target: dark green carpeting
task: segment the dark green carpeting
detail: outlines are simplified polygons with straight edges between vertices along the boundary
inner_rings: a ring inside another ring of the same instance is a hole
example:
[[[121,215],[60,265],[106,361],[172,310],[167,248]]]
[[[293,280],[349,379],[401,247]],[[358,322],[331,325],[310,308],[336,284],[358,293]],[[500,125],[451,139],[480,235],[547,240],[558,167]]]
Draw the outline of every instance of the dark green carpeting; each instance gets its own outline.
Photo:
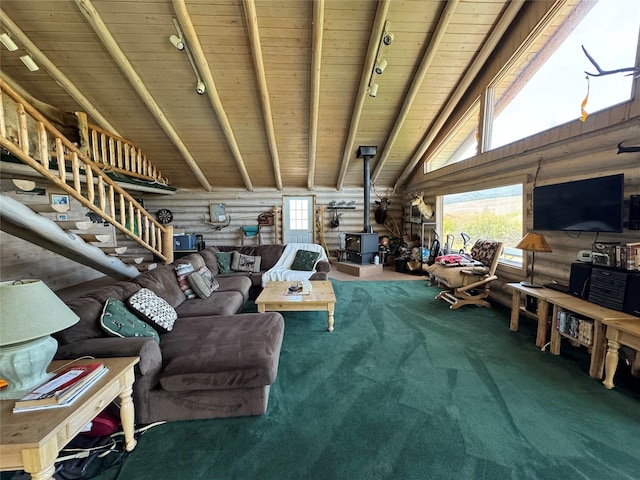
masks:
[[[640,404],[635,386],[609,391],[587,374],[586,353],[568,346],[559,358],[534,348],[535,326],[524,320],[521,333],[508,331],[509,312],[500,306],[490,310],[470,306],[452,312],[446,303],[433,300],[437,290],[423,282],[333,282],[338,300],[335,332],[326,333],[326,314],[312,312],[285,314],[286,326],[277,382],[272,386],[268,414],[256,417],[179,422],[154,427],[140,438],[138,447],[127,457],[118,478],[142,480],[204,479],[475,479],[565,479],[622,480],[640,478]],[[99,480],[113,479],[115,470],[101,474]]]

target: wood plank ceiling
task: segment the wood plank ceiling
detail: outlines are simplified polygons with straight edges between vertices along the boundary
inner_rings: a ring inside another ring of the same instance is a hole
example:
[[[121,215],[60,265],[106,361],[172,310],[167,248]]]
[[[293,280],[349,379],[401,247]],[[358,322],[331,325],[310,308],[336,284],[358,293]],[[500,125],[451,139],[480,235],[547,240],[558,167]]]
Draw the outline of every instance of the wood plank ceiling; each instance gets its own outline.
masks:
[[[219,188],[256,189],[341,188],[363,185],[362,163],[354,157],[358,145],[377,145],[378,153],[370,166],[375,187],[401,188],[425,151],[434,126],[442,125],[442,111],[455,95],[459,83],[503,16],[513,17],[522,3],[503,0],[470,1],[384,0],[141,0],[2,0],[0,18],[2,32],[8,32],[21,49],[12,53],[0,46],[2,74],[36,98],[66,111],[87,111],[95,123],[133,141],[176,187],[209,190]],[[185,51],[176,50],[168,38],[177,34],[175,21],[179,25],[207,91],[196,95],[196,76]],[[367,92],[378,49],[388,65],[382,74],[374,77],[379,89],[373,98]],[[29,52],[42,67],[34,73],[27,70],[18,57]],[[394,35],[391,45],[380,44],[385,28]]]

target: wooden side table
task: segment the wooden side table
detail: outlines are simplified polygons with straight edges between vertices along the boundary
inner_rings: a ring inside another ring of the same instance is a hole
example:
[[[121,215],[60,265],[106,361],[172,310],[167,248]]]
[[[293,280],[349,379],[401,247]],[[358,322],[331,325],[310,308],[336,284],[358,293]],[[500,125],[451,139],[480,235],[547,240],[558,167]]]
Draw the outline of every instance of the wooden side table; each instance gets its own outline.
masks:
[[[104,362],[108,372],[68,407],[19,413],[11,412],[16,400],[1,400],[0,405],[0,471],[23,469],[31,475],[32,480],[53,480],[54,463],[61,449],[79,433],[92,420],[114,400],[120,397],[120,415],[125,438],[125,447],[127,451],[133,450],[137,444],[134,438],[134,407],[131,395],[134,381],[134,365],[140,361],[138,357],[112,358],[80,360],[76,363]],[[53,361],[48,371],[55,370],[69,361]]]
[[[619,356],[619,346],[624,345],[632,348],[636,350],[635,360],[632,366],[632,374],[638,375],[640,368],[640,319],[636,322],[632,322],[621,320],[612,320],[607,322],[606,327],[606,337],[608,342],[608,346],[605,361],[605,378],[603,383],[608,389],[612,389],[614,386],[613,380],[617,369]]]

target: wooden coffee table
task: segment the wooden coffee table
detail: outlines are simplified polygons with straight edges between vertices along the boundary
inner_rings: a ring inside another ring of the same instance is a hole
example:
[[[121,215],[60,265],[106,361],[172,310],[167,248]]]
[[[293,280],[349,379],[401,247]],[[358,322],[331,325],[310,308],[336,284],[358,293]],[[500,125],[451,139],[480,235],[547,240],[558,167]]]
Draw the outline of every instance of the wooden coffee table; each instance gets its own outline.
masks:
[[[336,300],[332,285],[330,281],[311,281],[312,287],[311,293],[307,295],[287,295],[288,287],[297,283],[294,281],[272,281],[267,284],[258,297],[255,302],[260,313],[268,311],[328,311],[328,332],[334,331],[334,313]]]

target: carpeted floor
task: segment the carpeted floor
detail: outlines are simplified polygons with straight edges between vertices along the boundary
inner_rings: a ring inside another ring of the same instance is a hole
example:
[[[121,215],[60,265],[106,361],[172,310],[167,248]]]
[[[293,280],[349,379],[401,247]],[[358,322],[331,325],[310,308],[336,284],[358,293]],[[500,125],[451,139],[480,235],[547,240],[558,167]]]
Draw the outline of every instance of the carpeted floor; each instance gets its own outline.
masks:
[[[519,332],[508,331],[509,312],[500,306],[490,310],[470,306],[453,312],[446,303],[433,300],[437,290],[423,282],[333,281],[338,301],[334,333],[326,333],[326,314],[311,312],[285,314],[286,327],[277,381],[272,386],[268,413],[259,417],[177,422],[154,427],[140,437],[138,446],[126,459],[117,478],[143,480],[338,479],[463,479],[512,480],[535,479],[628,480],[640,478],[640,417],[638,379],[631,379],[610,392],[587,374],[588,362],[586,351],[563,345],[563,355],[558,357],[534,348],[535,327],[526,321]],[[118,471],[112,470],[98,475],[99,480],[113,479]]]

